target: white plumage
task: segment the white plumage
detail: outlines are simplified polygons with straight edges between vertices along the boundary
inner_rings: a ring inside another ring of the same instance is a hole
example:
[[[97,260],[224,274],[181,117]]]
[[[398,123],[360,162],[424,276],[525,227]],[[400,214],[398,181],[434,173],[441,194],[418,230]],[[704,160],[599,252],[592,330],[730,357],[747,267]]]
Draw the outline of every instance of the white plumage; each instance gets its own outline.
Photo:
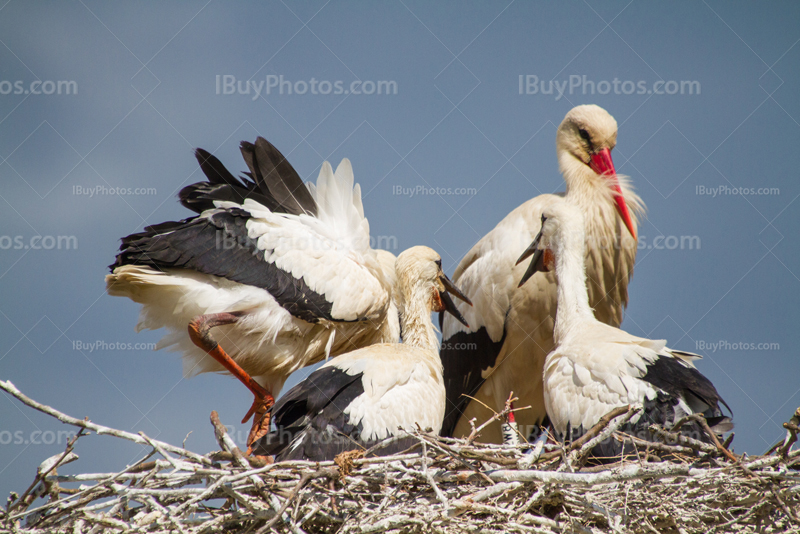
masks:
[[[694,368],[692,359],[665,346],[665,341],[638,338],[620,330],[613,332],[611,327],[602,323],[591,324],[587,321],[579,327],[583,329],[579,338],[567,338],[558,344],[545,360],[544,379],[544,394],[547,411],[554,429],[563,436],[569,428],[590,428],[605,414],[617,407],[655,400],[660,389],[642,379],[658,358],[674,358],[688,368]],[[697,411],[702,413],[706,409],[692,410],[684,398],[676,398],[682,416]],[[638,422],[638,415],[631,422]]]
[[[199,149],[196,155],[209,181],[191,185],[181,192],[180,201],[199,215],[186,220],[158,225],[123,239],[123,246],[106,280],[109,295],[128,297],[143,305],[137,330],[167,328],[157,347],[174,349],[183,353],[185,375],[225,371],[227,367],[210,355],[214,340],[196,345],[187,333],[187,325],[199,318],[214,318],[215,335],[237,366],[276,396],[291,373],[325,358],[379,342],[398,342],[400,333],[398,311],[392,297],[395,281],[394,254],[370,248],[369,225],[363,211],[360,188],[354,181],[351,163],[345,158],[335,171],[324,161],[316,184],[305,184],[277,149],[260,137],[255,144],[242,143],[242,153],[251,171],[238,180],[212,155]]]
[[[729,428],[728,419],[723,417],[718,404],[723,401],[710,381],[697,371],[692,362],[700,356],[671,350],[664,340],[653,340],[637,337],[596,320],[590,307],[586,284],[584,252],[586,245],[585,223],[580,209],[566,201],[547,207],[543,214],[545,218],[534,261],[541,269],[554,270],[558,285],[558,308],[554,331],[555,348],[545,359],[543,378],[545,406],[552,426],[558,436],[576,437],[596,424],[602,416],[615,408],[631,404],[644,404],[644,412],[632,418],[630,430],[646,431],[649,422],[669,426],[679,418],[692,413],[704,413],[711,423],[721,430]],[[543,250],[551,253],[544,258]]]
[[[353,400],[344,410],[350,424],[363,426],[360,438],[365,441],[381,440],[394,434],[399,427],[412,431],[417,423],[422,428],[429,428],[438,433],[441,427],[445,404],[441,362],[435,349],[416,347],[407,343],[399,344],[379,344],[344,355],[328,363],[352,375],[361,374],[364,393]]]
[[[618,327],[628,300],[627,285],[632,273],[637,248],[636,237],[638,217],[644,210],[643,203],[622,177],[616,175],[610,153],[616,144],[617,124],[613,117],[597,105],[582,105],[571,110],[558,128],[556,142],[559,165],[567,186],[566,194],[536,196],[514,210],[468,252],[455,271],[453,278],[475,304],[472,308],[459,306],[471,328],[465,328],[446,316],[443,322],[442,357],[448,394],[448,404],[443,431],[447,435],[463,436],[469,433],[469,420],[486,421],[492,413],[477,402],[470,402],[462,395],[469,395],[500,411],[511,390],[519,399],[517,406],[533,407],[516,413],[517,423],[527,432],[544,420],[545,413],[541,376],[545,357],[553,346],[553,325],[556,313],[556,288],[552,274],[536,274],[518,288],[528,265],[516,263],[541,228],[541,213],[549,206],[567,201],[579,206],[585,215],[587,237],[594,244],[586,250],[590,303],[601,321]],[[481,440],[501,442],[499,423],[484,430]]]
[[[398,435],[398,429],[412,430],[417,426],[439,432],[444,414],[445,396],[441,361],[438,354],[438,342],[430,316],[431,311],[458,312],[445,290],[460,298],[464,298],[441,271],[441,258],[428,247],[413,247],[400,254],[396,263],[398,284],[397,288],[404,342],[400,344],[378,344],[348,353],[330,361],[284,395],[276,405],[274,418],[277,429],[255,446],[255,453],[275,456],[277,460],[300,458],[314,460],[332,459],[341,452],[361,447],[367,448],[388,437]],[[415,440],[401,439],[382,449],[378,454],[386,454],[407,448]]]

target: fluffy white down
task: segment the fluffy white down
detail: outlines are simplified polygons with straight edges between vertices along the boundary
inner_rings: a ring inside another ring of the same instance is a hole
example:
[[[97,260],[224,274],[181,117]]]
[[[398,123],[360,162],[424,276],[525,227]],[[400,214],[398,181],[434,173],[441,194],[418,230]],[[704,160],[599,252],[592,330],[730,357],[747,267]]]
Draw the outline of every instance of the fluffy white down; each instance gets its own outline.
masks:
[[[363,424],[362,438],[367,440],[382,439],[394,434],[397,428],[412,429],[418,424],[423,429],[430,428],[436,433],[440,432],[445,406],[445,394],[440,363],[430,355],[432,351],[401,344],[380,344],[346,354],[330,362],[325,366],[334,366],[352,375],[363,373],[362,382],[365,392],[354,400],[344,411],[352,425]]]

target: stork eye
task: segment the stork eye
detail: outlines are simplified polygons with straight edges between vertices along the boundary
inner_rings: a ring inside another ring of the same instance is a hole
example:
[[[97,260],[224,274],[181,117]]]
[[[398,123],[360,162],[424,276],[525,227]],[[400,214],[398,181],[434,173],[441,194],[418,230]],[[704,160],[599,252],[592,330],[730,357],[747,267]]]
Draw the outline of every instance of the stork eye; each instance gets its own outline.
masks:
[[[441,270],[442,266],[442,261],[443,260],[439,259],[435,261],[435,263]]]
[[[543,226],[547,219],[548,218],[544,215],[542,215],[541,218],[541,225]]]
[[[579,135],[586,141],[590,143],[591,143],[591,138],[589,134],[585,129],[581,128],[580,130],[579,128]]]

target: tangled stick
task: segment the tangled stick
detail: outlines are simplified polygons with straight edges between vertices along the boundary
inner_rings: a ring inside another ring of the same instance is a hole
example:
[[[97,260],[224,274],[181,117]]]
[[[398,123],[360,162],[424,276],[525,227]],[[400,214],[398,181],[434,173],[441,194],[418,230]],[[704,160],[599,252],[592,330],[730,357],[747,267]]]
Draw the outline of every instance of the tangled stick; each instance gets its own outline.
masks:
[[[416,438],[418,445],[413,452],[384,457],[360,457],[361,451],[346,453],[336,462],[296,461],[256,465],[238,450],[217,418],[212,417],[212,427],[223,450],[201,455],[148,438],[76,419],[27,398],[9,384],[0,382],[0,388],[16,390],[22,402],[84,430],[100,429],[109,440],[125,439],[147,444],[152,449],[137,462],[112,474],[78,470],[75,475],[56,472],[75,452],[60,453],[42,464],[30,489],[0,512],[0,530],[22,534],[130,532],[204,534],[235,531],[292,533],[405,531],[412,532],[592,532],[653,531],[698,532],[800,532],[800,451],[788,449],[783,453],[733,460],[715,445],[694,448],[685,442],[652,442],[624,435],[618,429],[639,407],[613,410],[583,438],[566,447],[546,444],[544,454],[527,469],[518,468],[525,446],[492,445],[442,438],[417,429],[402,436]],[[682,456],[684,463],[626,461],[601,467],[581,468],[581,459],[596,439],[635,439],[638,446]],[[89,438],[83,437],[66,448],[75,449]],[[565,457],[575,472],[561,469]],[[23,508],[30,495],[42,496]],[[676,433],[658,428],[664,437]],[[73,470],[87,460],[70,464]],[[47,484],[51,492],[40,491]]]

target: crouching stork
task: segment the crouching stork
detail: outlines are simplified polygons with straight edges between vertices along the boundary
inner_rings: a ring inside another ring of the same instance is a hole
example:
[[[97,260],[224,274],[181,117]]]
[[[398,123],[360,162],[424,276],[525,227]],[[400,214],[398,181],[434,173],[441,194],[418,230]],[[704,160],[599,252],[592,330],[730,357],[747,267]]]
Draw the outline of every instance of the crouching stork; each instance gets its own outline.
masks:
[[[581,210],[565,200],[545,208],[542,218],[542,230],[531,248],[531,265],[535,271],[554,271],[557,282],[557,311],[554,332],[555,348],[545,358],[543,379],[545,407],[551,424],[559,439],[574,439],[595,425],[603,415],[615,408],[631,404],[642,404],[645,409],[622,430],[638,437],[653,440],[647,428],[654,423],[668,428],[680,418],[695,413],[703,414],[714,431],[720,433],[732,429],[732,421],[721,412],[720,403],[730,410],[712,383],[695,368],[692,362],[701,356],[669,349],[665,341],[640,338],[596,320],[590,305],[587,293],[585,263],[585,226]],[[634,451],[613,440],[598,445],[591,453],[599,461]],[[681,426],[680,433],[705,441],[711,441],[697,422]]]
[[[195,155],[208,180],[185,187],[179,194],[180,203],[199,215],[148,227],[142,232],[125,237],[106,281],[108,294],[127,297],[143,305],[137,330],[166,328],[168,332],[157,345],[182,352],[186,376],[204,372],[230,372],[254,393],[255,401],[242,422],[255,415],[247,447],[269,429],[269,412],[286,379],[294,371],[329,357],[380,342],[398,342],[400,334],[398,312],[392,296],[395,281],[394,254],[370,248],[369,224],[364,215],[359,186],[354,181],[351,163],[345,158],[334,173],[329,163],[324,161],[316,184],[304,184],[290,163],[266,139],[258,138],[255,143],[242,142],[240,149],[249,170],[238,180],[211,154],[199,148]],[[224,340],[225,350],[209,335],[212,328]]]
[[[440,255],[426,247],[413,247],[400,254],[396,260],[397,291],[403,343],[379,344],[348,353],[330,361],[284,395],[277,403],[274,414],[276,429],[255,445],[254,452],[259,455],[273,455],[276,461],[292,459],[329,460],[342,452],[361,448],[365,450],[390,437],[398,437],[376,447],[375,455],[392,454],[406,449],[417,441],[413,438],[402,437],[402,430],[412,430],[417,426],[438,433],[441,428],[445,407],[445,391],[438,349],[439,345],[430,316],[432,311],[449,311],[460,321],[465,322],[447,292],[469,304],[469,300],[442,273]]]

